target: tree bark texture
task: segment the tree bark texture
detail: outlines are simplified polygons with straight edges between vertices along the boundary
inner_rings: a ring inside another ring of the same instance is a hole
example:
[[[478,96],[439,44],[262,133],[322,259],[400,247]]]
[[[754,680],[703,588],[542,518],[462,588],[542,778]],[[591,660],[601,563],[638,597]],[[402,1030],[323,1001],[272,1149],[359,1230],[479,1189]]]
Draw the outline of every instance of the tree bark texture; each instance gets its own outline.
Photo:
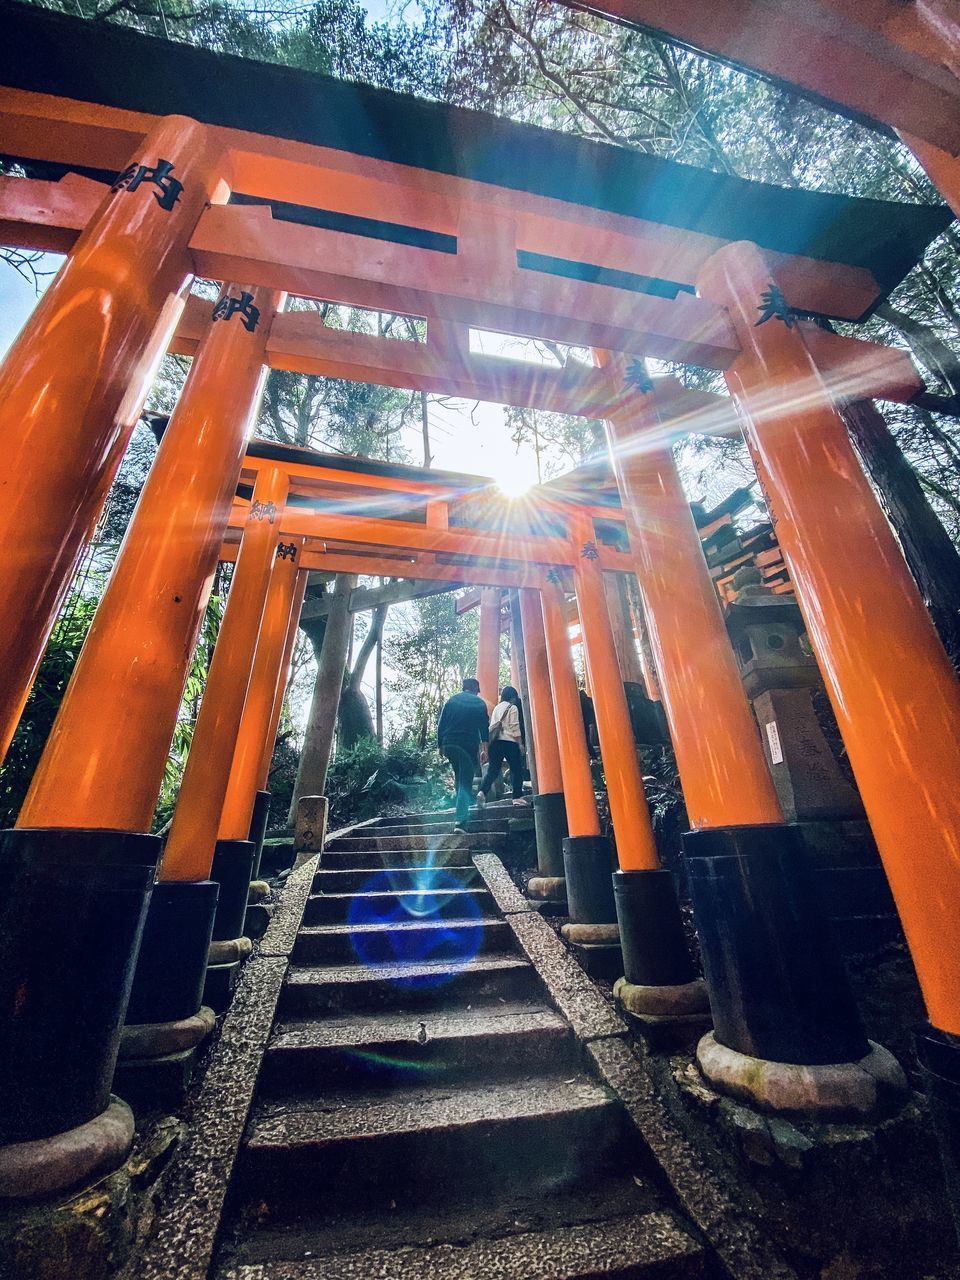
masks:
[[[927,499],[918,477],[900,449],[881,414],[872,401],[859,401],[845,406],[843,413],[854,444],[886,515],[896,534],[910,569],[926,602],[944,645],[955,662],[960,654],[960,554]]]
[[[353,618],[349,611],[349,595],[357,583],[354,575],[339,574],[334,584],[330,611],[325,620],[325,631],[318,657],[318,667],[311,705],[290,808],[289,823],[293,825],[299,800],[302,795],[323,795],[330,761]]]

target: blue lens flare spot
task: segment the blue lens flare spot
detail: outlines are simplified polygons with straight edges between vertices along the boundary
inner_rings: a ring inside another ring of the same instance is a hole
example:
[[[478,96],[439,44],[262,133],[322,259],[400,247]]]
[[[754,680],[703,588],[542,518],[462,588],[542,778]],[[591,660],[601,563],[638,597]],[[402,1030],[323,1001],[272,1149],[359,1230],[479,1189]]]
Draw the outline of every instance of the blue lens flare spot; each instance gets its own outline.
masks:
[[[347,919],[352,945],[360,962],[372,969],[400,964],[430,967],[426,970],[398,980],[401,985],[416,988],[438,986],[452,980],[458,970],[475,958],[482,944],[483,932],[480,907],[473,893],[463,892],[463,884],[444,868],[435,866],[417,872],[413,882],[399,889],[385,870],[373,873],[350,903]]]

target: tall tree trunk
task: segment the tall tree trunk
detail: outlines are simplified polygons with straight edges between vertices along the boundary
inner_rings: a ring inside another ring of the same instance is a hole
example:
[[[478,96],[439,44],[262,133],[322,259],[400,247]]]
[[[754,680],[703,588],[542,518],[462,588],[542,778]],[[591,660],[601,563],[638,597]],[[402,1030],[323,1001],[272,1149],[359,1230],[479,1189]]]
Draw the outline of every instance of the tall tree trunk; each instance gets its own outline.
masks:
[[[431,467],[433,458],[431,447],[429,424],[428,398],[426,392],[420,391],[421,420],[423,451],[423,467],[427,469]]]
[[[872,401],[859,401],[846,406],[843,411],[852,439],[884,510],[898,538],[911,571],[926,602],[941,638],[952,657],[960,656],[960,554],[927,499],[919,480]]]
[[[375,701],[376,735],[379,744],[382,748],[384,741],[383,694],[383,639],[382,632],[377,642],[375,672]]]
[[[331,607],[325,621],[325,632],[318,656],[318,667],[304,743],[299,762],[289,815],[289,823],[293,825],[300,796],[323,794],[331,755],[353,617],[349,612],[349,597],[356,584],[356,575],[339,574],[336,580],[331,598]]]
[[[345,680],[339,707],[339,739],[342,747],[350,749],[363,738],[372,738],[377,736],[368,701],[361,687],[368,662],[381,639],[389,605],[380,605],[373,613],[370,625],[358,652],[356,660]]]

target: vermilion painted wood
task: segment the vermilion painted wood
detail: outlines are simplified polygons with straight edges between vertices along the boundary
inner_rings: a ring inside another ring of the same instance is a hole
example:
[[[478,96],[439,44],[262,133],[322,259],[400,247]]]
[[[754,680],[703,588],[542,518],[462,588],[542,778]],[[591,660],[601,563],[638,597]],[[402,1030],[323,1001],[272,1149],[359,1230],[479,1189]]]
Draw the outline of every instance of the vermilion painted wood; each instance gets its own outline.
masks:
[[[769,288],[769,268],[758,248],[745,243],[726,247],[707,267],[700,282],[703,292],[728,308],[743,344],[743,355],[725,376],[743,414],[744,430],[871,825],[902,920],[932,1023],[945,1031],[960,1034],[960,777],[960,684],[937,635],[891,529],[856,457],[842,418],[817,371],[800,331],[776,317],[758,325],[758,311]]]

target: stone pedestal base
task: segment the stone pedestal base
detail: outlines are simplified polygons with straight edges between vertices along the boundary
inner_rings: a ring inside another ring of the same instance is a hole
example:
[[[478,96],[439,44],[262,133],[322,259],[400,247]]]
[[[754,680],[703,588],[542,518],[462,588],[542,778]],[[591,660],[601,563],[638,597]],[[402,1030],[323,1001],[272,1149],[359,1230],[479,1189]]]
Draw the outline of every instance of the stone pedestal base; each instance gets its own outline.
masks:
[[[566,883],[563,876],[536,876],[530,878],[527,884],[527,895],[533,905],[549,904],[559,906],[566,907]]]
[[[219,966],[234,963],[240,963],[248,958],[252,950],[252,940],[244,935],[233,939],[215,940],[211,942],[208,953],[208,971],[210,966]]]
[[[712,1025],[706,986],[702,979],[669,986],[647,986],[630,983],[622,976],[614,985],[614,995],[626,1020],[643,1039],[649,1052],[692,1050]]]
[[[121,1166],[129,1153],[134,1135],[134,1118],[129,1106],[118,1098],[112,1097],[106,1110],[85,1124],[49,1137],[0,1147],[0,1199],[36,1199],[89,1183]]]
[[[194,1016],[170,1022],[145,1024],[127,1024],[123,1029],[119,1057],[125,1060],[155,1058],[195,1048],[214,1030],[216,1016],[211,1008],[203,1006]]]
[[[890,1052],[870,1040],[868,1053],[857,1061],[810,1065],[777,1062],[756,1058],[728,1048],[717,1041],[712,1031],[701,1039],[697,1049],[697,1063],[705,1079],[718,1091],[746,1102],[764,1112],[799,1115],[826,1120],[874,1117],[893,1110],[906,1099],[909,1087],[900,1065]]]
[[[263,902],[270,894],[270,886],[268,882],[261,880],[253,880],[250,884],[248,894],[248,905]]]
[[[588,924],[571,922],[562,927],[561,935],[586,973],[593,977],[612,980],[622,973],[623,963],[618,926],[614,924]]]

